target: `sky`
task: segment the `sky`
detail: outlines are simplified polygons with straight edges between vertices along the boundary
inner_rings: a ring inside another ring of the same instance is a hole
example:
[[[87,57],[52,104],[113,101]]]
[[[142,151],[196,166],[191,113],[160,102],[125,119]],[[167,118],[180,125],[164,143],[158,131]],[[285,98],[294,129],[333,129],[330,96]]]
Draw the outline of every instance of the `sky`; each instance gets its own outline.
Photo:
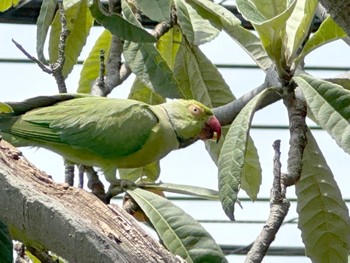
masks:
[[[166,182],[193,185],[217,189],[217,168],[205,150],[203,142],[198,142],[184,149],[172,152],[161,161],[161,181]],[[34,64],[0,63],[0,75],[2,80],[0,101],[19,101],[33,96],[58,93],[54,78],[43,72]],[[272,166],[273,154],[272,143],[277,139],[281,139],[282,165],[282,170],[286,172],[286,165],[289,135],[288,130],[264,130],[252,129],[251,135],[258,150],[263,172],[263,180],[258,197],[263,198],[268,197],[272,183]],[[326,132],[320,131],[313,132],[342,192],[344,198],[350,198],[350,178],[347,173],[350,169],[349,155],[339,148]],[[35,55],[36,27],[29,25],[14,25],[0,24],[0,58],[25,58],[23,54],[17,49],[11,41],[13,39],[20,43],[30,54]],[[215,40],[200,47],[204,52],[215,64],[254,64],[253,60],[231,39],[222,32]],[[261,224],[206,224],[204,226],[219,244],[246,245],[253,242],[262,228]],[[349,66],[350,54],[346,45],[341,41],[337,41],[311,53],[306,60],[306,66]],[[264,80],[264,73],[257,69],[222,69],[221,73],[236,97],[240,96],[261,84]],[[40,149],[22,148],[24,155],[39,168],[53,176],[55,181],[62,182],[64,170],[62,158],[54,153]],[[218,202],[200,202],[176,201],[178,205],[196,219],[207,219],[220,220],[227,219]],[[254,114],[253,124],[264,125],[288,125],[288,119],[286,110],[282,102],[278,102]],[[236,220],[267,220],[269,209],[269,204],[265,202],[242,202],[243,209],[236,208]],[[303,245],[296,224],[289,224],[282,227],[272,246],[295,246],[299,247]],[[268,256],[262,261],[267,263],[282,262],[293,262],[302,263],[311,261],[305,257],[292,257],[284,258]],[[75,92],[79,78],[81,66],[77,66],[67,79],[68,92]],[[112,92],[111,97],[126,98],[133,79],[128,79],[122,86],[118,87]],[[90,35],[87,46],[82,52],[81,59],[86,57],[96,38],[101,32],[101,27],[94,27]],[[341,73],[333,71],[311,71],[308,73],[321,77],[331,77]],[[296,206],[293,202],[286,220],[297,218]],[[228,256],[229,262],[244,262],[244,256]],[[287,197],[295,198],[294,188],[290,187],[287,191]],[[239,197],[247,197],[242,190]]]

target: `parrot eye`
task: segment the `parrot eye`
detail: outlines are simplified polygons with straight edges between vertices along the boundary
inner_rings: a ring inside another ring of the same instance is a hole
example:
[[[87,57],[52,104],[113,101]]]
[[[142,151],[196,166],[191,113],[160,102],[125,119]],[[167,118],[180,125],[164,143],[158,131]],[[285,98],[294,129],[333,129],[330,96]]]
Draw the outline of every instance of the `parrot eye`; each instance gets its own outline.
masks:
[[[199,116],[202,112],[201,108],[196,105],[190,105],[189,108],[190,112],[195,116]]]

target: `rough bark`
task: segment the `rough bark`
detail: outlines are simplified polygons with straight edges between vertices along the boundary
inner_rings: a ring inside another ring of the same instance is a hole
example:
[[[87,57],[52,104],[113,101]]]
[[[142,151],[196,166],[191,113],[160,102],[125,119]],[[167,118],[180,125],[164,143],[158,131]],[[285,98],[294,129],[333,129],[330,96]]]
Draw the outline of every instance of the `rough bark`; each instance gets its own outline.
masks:
[[[54,182],[45,174],[36,168],[25,159],[18,150],[3,140],[0,143],[0,220],[8,224],[12,237],[38,249],[46,249],[56,253],[70,262],[134,262],[178,262],[177,258],[149,236],[129,214],[115,205],[107,206],[91,193],[78,188],[70,187],[66,184],[58,184]]]

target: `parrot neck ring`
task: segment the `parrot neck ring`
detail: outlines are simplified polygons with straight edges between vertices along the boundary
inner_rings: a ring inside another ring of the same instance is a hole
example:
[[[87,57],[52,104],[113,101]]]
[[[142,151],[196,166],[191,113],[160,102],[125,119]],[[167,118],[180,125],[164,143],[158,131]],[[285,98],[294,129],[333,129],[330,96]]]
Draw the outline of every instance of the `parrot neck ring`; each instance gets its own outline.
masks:
[[[171,125],[176,136],[177,140],[179,144],[179,148],[184,148],[190,145],[198,140],[198,138],[194,138],[186,139],[182,137],[179,135],[178,134],[172,121],[170,117],[168,112],[164,106],[163,108],[165,111],[169,121]]]

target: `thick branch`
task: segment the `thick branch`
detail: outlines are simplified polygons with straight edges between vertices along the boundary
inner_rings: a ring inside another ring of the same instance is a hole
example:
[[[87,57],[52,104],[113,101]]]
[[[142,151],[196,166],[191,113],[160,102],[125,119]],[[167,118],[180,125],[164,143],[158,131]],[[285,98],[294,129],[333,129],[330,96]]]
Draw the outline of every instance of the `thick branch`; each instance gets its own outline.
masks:
[[[227,104],[213,109],[215,115],[223,126],[231,124],[236,117],[246,104],[252,99],[259,93],[265,89],[272,86],[277,87],[281,85],[278,78],[277,72],[272,66],[267,72],[264,83],[258,87],[252,90],[245,94],[241,97]],[[281,95],[277,93],[272,93],[263,100],[258,109],[261,109],[271,104],[276,102],[281,99]]]
[[[49,178],[26,160],[19,151],[4,141],[0,141],[0,205],[1,209],[0,220],[6,223],[9,227],[12,237],[40,250],[49,250],[54,252],[71,262],[166,262],[177,262],[177,259],[146,233],[131,216],[117,206],[107,206],[92,194],[80,189],[56,184]]]
[[[350,18],[349,14],[350,6],[350,1],[348,0],[321,0],[319,1],[322,5],[327,11],[336,23],[344,29],[348,36],[350,36]]]

